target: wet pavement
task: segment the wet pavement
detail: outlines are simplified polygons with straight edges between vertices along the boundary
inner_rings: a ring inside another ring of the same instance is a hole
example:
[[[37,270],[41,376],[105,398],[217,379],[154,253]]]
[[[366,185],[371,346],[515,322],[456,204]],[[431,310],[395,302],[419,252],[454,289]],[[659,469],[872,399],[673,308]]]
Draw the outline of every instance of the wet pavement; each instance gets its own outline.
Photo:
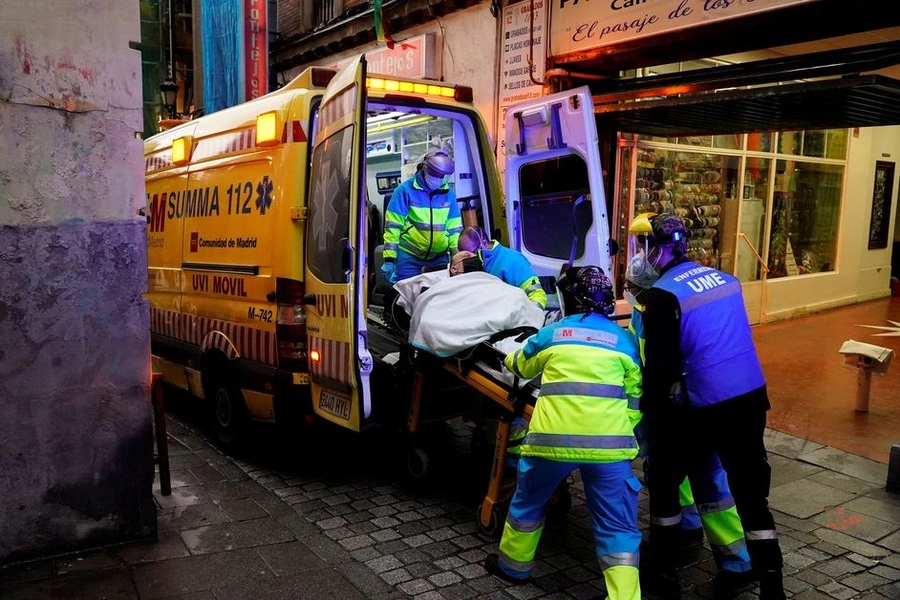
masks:
[[[891,445],[900,442],[900,328],[893,323],[900,323],[900,296],[877,300],[754,328],[754,337],[768,382],[772,409],[767,420],[770,428],[882,462],[887,462]],[[872,377],[868,413],[856,413],[857,370],[844,367],[844,358],[838,352],[843,342],[850,339],[892,349],[896,355],[886,375]],[[865,325],[889,329],[874,329]]]
[[[154,493],[158,505],[159,538],[9,566],[0,570],[0,598],[84,597],[89,598],[450,598],[602,598],[605,594],[593,547],[581,483],[572,481],[573,508],[564,520],[546,530],[538,552],[533,582],[513,587],[487,574],[480,564],[487,552],[496,551],[496,541],[478,531],[474,516],[486,479],[483,461],[470,451],[471,425],[458,421],[426,429],[424,436],[438,452],[434,480],[426,485],[411,485],[402,473],[401,448],[388,433],[359,436],[328,428],[282,437],[269,428],[256,428],[253,445],[224,453],[215,447],[191,404],[172,403],[168,429],[173,481],[173,495],[161,497],[157,482]],[[790,597],[801,599],[900,599],[900,496],[885,493],[887,449],[868,439],[880,436],[900,443],[900,428],[873,434],[899,396],[882,397],[885,378],[875,380],[869,419],[854,421],[855,374],[845,369],[830,340],[811,345],[823,354],[811,377],[797,382],[795,370],[770,367],[772,351],[791,353],[790,344],[804,344],[804,327],[819,334],[831,328],[820,321],[845,322],[830,335],[837,339],[852,330],[857,340],[886,345],[897,338],[869,338],[853,321],[877,325],[879,319],[896,317],[892,312],[873,314],[864,311],[836,319],[829,313],[794,322],[760,327],[755,331],[768,376],[774,405],[766,437],[773,472],[771,500],[785,557],[785,584]],[[681,576],[689,598],[712,598],[710,580],[716,567],[706,546],[694,544],[684,547]],[[831,390],[833,415],[817,423],[822,404],[805,400]],[[842,433],[853,448],[871,447],[878,461],[838,448]],[[806,426],[809,440],[777,430]],[[842,377],[851,380],[850,397],[839,401]],[[641,492],[641,528],[647,529],[647,497]],[[757,594],[751,586],[738,597],[751,598]],[[846,310],[881,306],[872,302]],[[897,304],[887,301],[887,311],[896,310]]]

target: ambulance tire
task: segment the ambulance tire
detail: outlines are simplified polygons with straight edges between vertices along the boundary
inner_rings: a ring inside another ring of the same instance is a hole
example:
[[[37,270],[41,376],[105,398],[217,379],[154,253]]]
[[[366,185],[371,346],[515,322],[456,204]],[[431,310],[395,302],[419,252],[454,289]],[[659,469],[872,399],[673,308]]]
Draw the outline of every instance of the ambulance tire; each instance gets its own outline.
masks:
[[[212,414],[216,438],[223,446],[233,446],[240,442],[243,437],[248,424],[249,418],[243,397],[239,389],[223,379],[219,379],[211,385],[212,393]]]

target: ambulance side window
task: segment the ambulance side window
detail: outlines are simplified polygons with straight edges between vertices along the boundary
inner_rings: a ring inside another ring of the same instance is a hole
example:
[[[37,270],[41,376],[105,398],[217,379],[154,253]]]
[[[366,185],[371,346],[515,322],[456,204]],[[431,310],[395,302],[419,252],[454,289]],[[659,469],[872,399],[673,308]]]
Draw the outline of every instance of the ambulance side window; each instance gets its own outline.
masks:
[[[544,160],[523,164],[519,171],[521,202],[520,216],[523,246],[531,253],[552,258],[568,260],[571,251],[573,236],[577,235],[576,258],[584,256],[586,235],[593,221],[587,163],[578,155],[571,154]],[[575,204],[581,196],[588,201]]]
[[[348,283],[343,257],[349,235],[351,160],[354,126],[349,126],[333,134],[315,149],[312,160],[311,185],[307,231],[307,259],[310,270],[321,281],[327,283]]]

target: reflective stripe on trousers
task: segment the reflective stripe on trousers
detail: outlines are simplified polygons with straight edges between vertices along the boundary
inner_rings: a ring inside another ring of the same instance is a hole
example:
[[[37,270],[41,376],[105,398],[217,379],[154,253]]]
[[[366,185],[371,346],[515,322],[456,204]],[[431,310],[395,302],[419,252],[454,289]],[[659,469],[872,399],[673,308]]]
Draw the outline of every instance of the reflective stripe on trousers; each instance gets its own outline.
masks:
[[[637,507],[640,484],[632,474],[630,461],[619,461],[608,463],[575,463],[549,460],[536,457],[522,457],[519,462],[516,491],[512,500],[500,544],[499,566],[510,575],[522,579],[530,577],[543,527],[548,502],[559,484],[576,468],[580,470],[592,521],[598,562],[603,571],[610,599],[640,600],[640,590],[638,578],[639,550],[641,535],[637,525]]]

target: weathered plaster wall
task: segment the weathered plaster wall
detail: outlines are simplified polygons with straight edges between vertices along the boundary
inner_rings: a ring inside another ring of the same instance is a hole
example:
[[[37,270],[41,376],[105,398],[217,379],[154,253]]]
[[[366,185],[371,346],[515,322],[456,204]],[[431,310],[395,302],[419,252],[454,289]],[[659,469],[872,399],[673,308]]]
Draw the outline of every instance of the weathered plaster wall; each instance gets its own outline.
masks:
[[[145,223],[136,218],[136,209],[144,204],[142,144],[135,136],[142,123],[140,57],[128,44],[139,39],[138,3],[113,0],[0,2],[0,499],[0,562],[48,554],[155,534],[157,521],[151,491],[153,478],[151,420],[148,384],[149,346],[148,311],[141,295],[146,289]]]

